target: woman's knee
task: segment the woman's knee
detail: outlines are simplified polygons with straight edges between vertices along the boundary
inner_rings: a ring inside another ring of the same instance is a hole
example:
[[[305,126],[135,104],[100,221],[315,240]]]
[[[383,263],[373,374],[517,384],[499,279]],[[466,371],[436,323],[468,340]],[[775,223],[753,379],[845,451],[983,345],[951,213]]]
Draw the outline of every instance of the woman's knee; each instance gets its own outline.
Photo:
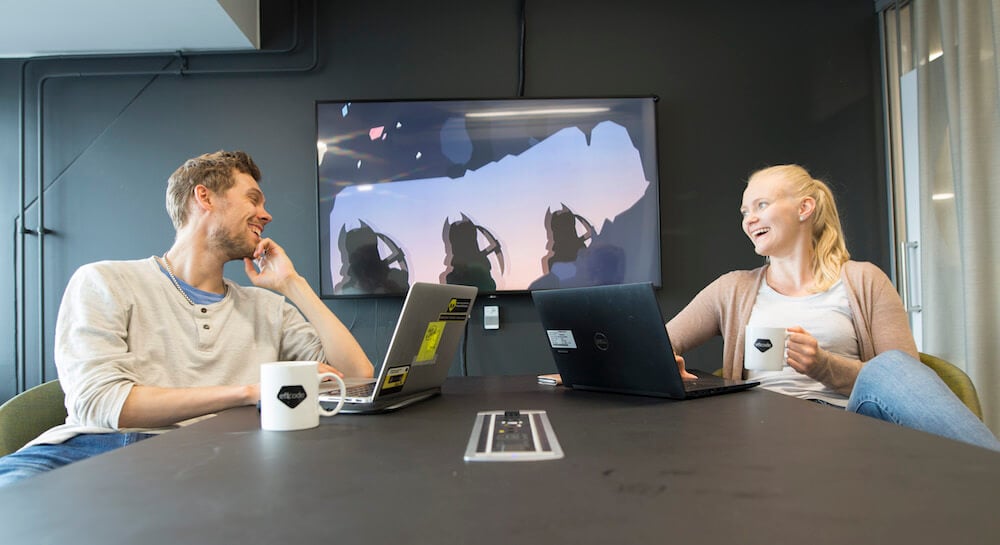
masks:
[[[858,376],[858,381],[876,380],[880,382],[886,380],[897,380],[901,377],[911,377],[929,373],[933,376],[933,371],[924,366],[921,362],[905,352],[898,350],[891,350],[879,354],[863,365]]]

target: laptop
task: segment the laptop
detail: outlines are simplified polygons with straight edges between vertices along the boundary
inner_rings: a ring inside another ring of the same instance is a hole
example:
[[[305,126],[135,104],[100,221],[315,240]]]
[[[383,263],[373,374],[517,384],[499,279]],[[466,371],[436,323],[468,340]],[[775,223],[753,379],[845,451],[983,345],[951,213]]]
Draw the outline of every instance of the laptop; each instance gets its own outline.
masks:
[[[423,283],[418,282],[411,286],[406,296],[383,362],[376,379],[346,378],[345,383],[348,390],[341,413],[377,413],[395,410],[439,394],[463,335],[478,289],[474,287],[458,285]],[[333,390],[319,393],[320,404],[327,409],[333,409],[341,398],[335,385]]]
[[[759,384],[758,382],[728,380],[698,371],[691,371],[699,377],[695,382],[682,380],[651,283],[641,283],[532,291],[531,295],[545,331],[563,384],[578,389],[677,399],[688,399],[745,390]]]

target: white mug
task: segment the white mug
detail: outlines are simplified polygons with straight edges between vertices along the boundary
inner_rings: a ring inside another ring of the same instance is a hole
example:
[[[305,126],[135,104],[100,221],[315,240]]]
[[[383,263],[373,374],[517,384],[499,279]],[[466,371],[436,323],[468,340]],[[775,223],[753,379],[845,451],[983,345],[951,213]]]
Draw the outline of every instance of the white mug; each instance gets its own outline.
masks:
[[[785,363],[785,343],[787,336],[786,328],[780,327],[757,326],[747,325],[745,333],[744,360],[744,368],[749,370],[764,371],[781,371]]]
[[[319,426],[319,416],[334,416],[341,410],[346,389],[343,380],[335,373],[318,373],[318,364],[314,361],[289,361],[285,362],[270,362],[261,364],[260,397],[261,427],[265,430],[286,431],[312,428]],[[318,394],[320,382],[326,378],[335,379],[341,391],[340,402],[333,410],[326,410],[319,406]]]

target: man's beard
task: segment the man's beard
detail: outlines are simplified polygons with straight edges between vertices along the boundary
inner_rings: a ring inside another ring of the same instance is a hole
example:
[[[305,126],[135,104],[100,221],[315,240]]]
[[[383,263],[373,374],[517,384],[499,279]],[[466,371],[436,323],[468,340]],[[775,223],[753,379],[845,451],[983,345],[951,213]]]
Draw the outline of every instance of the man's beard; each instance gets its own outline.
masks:
[[[246,238],[234,237],[226,230],[221,229],[214,232],[209,235],[209,241],[219,252],[225,256],[227,261],[240,260],[246,257],[253,258],[253,253],[256,248],[256,244],[252,244],[247,242]]]

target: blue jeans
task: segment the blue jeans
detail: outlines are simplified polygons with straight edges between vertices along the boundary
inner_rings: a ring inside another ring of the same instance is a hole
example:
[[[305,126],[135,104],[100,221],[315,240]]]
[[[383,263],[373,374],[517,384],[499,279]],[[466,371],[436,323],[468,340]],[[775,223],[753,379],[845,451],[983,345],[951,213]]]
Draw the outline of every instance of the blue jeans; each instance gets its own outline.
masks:
[[[861,368],[846,409],[849,411],[989,449],[1000,451],[1000,442],[985,424],[961,402],[933,370],[901,351],[889,351],[878,355]]]
[[[61,444],[47,445],[36,445],[23,449],[0,458],[0,487],[86,458],[122,447],[150,437],[153,434],[137,433],[110,433],[106,434],[84,434],[76,436]]]

